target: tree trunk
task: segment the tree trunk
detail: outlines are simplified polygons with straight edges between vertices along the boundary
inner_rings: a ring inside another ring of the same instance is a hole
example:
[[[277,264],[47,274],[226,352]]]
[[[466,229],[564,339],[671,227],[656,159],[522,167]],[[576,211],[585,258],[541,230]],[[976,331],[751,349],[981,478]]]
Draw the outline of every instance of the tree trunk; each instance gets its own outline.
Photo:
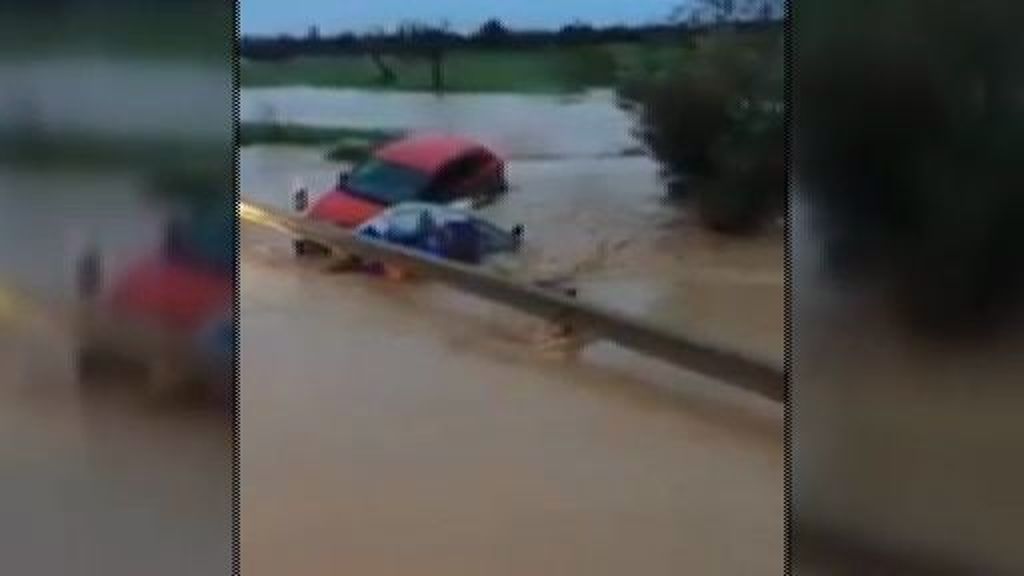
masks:
[[[376,51],[372,51],[370,54],[371,59],[377,68],[379,73],[378,80],[379,83],[385,85],[390,85],[395,83],[397,79],[396,75],[393,70],[391,70],[383,60],[380,52]]]
[[[434,91],[440,93],[444,91],[443,62],[444,56],[442,49],[434,49],[431,53],[432,75],[432,82]]]

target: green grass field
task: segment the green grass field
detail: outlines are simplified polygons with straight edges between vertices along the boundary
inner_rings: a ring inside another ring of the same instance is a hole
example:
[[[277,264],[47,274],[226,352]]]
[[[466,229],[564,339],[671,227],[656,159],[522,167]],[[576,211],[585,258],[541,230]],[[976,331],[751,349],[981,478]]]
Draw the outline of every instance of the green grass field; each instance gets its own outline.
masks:
[[[47,133],[17,132],[2,130],[0,134],[0,166],[11,166],[19,168],[94,170],[101,171],[161,171],[204,172],[230,166],[230,162],[224,163],[231,150],[229,139],[222,143],[186,140],[134,139],[78,132],[70,132],[57,134]]]
[[[141,4],[119,3],[115,10],[98,3],[65,3],[48,10],[41,6],[33,8],[32,4],[0,6],[0,51],[7,57],[35,58],[49,56],[103,55],[112,59],[179,60],[221,64],[225,69],[230,65],[225,56],[232,47],[233,27],[231,7],[226,3],[190,2],[161,3],[157,8]]]
[[[571,92],[590,88],[615,86],[622,76],[638,69],[662,66],[680,52],[679,47],[672,45],[611,44],[566,48],[484,50],[480,49],[451,51],[445,59],[444,69],[445,89],[450,92],[493,92],[550,93]],[[240,73],[241,84],[246,87],[301,85],[321,87],[342,87],[418,91],[432,89],[430,63],[426,58],[405,57],[384,57],[398,78],[394,84],[384,85],[380,84],[378,71],[369,56],[302,57],[283,61],[242,61]]]

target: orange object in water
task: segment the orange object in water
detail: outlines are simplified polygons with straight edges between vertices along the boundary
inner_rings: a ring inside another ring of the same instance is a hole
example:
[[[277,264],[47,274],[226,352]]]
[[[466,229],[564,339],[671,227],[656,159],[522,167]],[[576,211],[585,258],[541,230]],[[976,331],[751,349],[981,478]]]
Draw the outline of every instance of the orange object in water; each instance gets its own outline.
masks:
[[[401,268],[387,264],[383,265],[384,271],[384,275],[388,280],[403,281],[409,279],[410,275],[407,271]]]

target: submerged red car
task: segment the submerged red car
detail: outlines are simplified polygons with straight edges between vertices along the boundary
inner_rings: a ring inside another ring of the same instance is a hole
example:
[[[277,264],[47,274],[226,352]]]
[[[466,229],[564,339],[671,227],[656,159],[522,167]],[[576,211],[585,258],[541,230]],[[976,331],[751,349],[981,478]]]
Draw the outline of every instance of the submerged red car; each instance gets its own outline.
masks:
[[[123,270],[101,295],[95,277],[81,282],[83,295],[94,296],[107,319],[116,321],[117,329],[105,323],[84,322],[81,326],[77,363],[80,381],[87,383],[113,358],[142,360],[150,372],[148,382],[153,392],[171,391],[185,380],[202,380],[213,387],[207,390],[228,407],[233,401],[231,370],[234,353],[234,234],[231,224],[234,212],[229,205],[195,209],[185,221],[172,221],[166,232],[163,249]],[[144,352],[139,346],[152,348]],[[94,277],[94,271],[85,276]]]
[[[336,187],[321,196],[306,212],[308,217],[329,222],[350,229],[357,227],[391,206],[412,201],[446,204],[462,200],[488,200],[507,190],[503,160],[482,144],[459,136],[435,134],[420,134],[406,137],[387,144],[374,151],[369,159],[347,174],[342,174]],[[296,244],[296,251],[301,254],[313,245],[301,239]],[[304,201],[298,201],[297,208],[305,209]]]

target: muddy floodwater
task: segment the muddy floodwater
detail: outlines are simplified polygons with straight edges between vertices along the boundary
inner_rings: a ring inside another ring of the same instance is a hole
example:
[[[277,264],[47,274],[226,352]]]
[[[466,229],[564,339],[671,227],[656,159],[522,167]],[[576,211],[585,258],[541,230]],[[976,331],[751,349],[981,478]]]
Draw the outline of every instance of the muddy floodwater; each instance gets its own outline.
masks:
[[[86,394],[76,384],[71,359],[74,341],[66,329],[36,320],[13,323],[6,317],[0,319],[0,452],[0,555],[9,574],[165,574],[227,574],[231,558],[231,429],[221,413],[166,410],[141,402],[132,381]]]
[[[422,94],[377,94],[365,91],[286,88],[249,90],[242,92],[242,118],[257,118],[260,110],[273,109],[279,121],[401,129],[452,131],[478,138],[509,154],[507,173],[512,189],[506,198],[483,212],[502,225],[523,224],[537,276],[571,276],[582,292],[581,297],[658,322],[698,332],[709,339],[777,362],[783,355],[783,233],[777,226],[753,238],[732,239],[704,231],[682,207],[666,199],[656,164],[646,156],[616,155],[616,151],[636,147],[628,115],[616,107],[610,93],[600,91],[568,101],[559,97],[500,95],[457,95],[440,98]],[[241,196],[283,207],[290,205],[290,191],[302,184],[315,196],[332,187],[341,165],[324,161],[316,149],[274,146],[244,147],[240,161]]]
[[[255,574],[587,574],[778,574],[782,565],[783,472],[780,408],[607,343],[594,343],[575,360],[548,356],[536,344],[541,322],[427,281],[407,284],[326,272],[315,263],[295,263],[286,238],[245,225],[242,240],[240,302],[241,311],[243,571]],[[490,95],[444,97],[286,89],[243,91],[243,119],[273,111],[277,120],[372,127],[454,130],[476,136],[509,154],[510,194],[486,213],[500,224],[524,223],[534,271],[571,278],[582,298],[668,326],[693,329],[715,341],[776,361],[782,354],[782,234],[776,230],[745,240],[728,240],[701,231],[681,208],[664,201],[655,163],[642,156],[613,154],[633,145],[628,121],[606,93],[566,102],[556,98]],[[253,146],[240,152],[242,197],[287,207],[290,190],[301,183],[316,194],[333,184],[340,166],[323,161],[316,149]]]
[[[137,375],[127,373],[105,380],[100,388],[83,389],[76,378],[73,361],[76,340],[66,317],[56,316],[49,303],[73,298],[74,260],[85,244],[95,243],[105,254],[108,280],[122,267],[156,248],[165,208],[143,198],[144,185],[133,177],[108,174],[40,173],[8,169],[0,172],[0,437],[0,511],[0,557],[9,574],[225,574],[230,568],[232,443],[230,423],[221,414],[204,410],[180,411],[147,404],[139,391]],[[29,298],[11,299],[12,292]]]
[[[360,574],[522,574],[527,573],[620,574],[641,565],[647,574],[777,574],[782,560],[783,469],[780,410],[766,401],[735,394],[684,371],[599,343],[574,362],[543,356],[530,341],[537,322],[442,287],[383,283],[375,279],[331,275],[314,266],[294,266],[281,238],[247,230],[243,243],[241,298],[242,336],[242,567],[247,573]]]

